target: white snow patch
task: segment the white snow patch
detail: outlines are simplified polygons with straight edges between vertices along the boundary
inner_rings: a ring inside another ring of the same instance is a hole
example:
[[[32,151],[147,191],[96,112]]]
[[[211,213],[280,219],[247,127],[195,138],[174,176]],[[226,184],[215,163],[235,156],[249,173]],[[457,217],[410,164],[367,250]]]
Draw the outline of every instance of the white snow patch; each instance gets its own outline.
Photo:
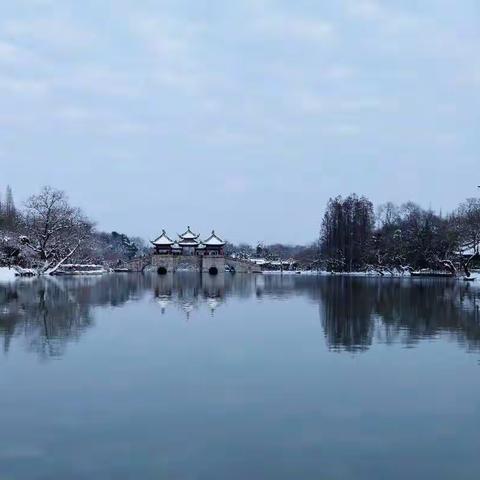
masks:
[[[4,267],[0,267],[0,282],[9,282],[14,280],[15,278],[16,271],[12,268]]]

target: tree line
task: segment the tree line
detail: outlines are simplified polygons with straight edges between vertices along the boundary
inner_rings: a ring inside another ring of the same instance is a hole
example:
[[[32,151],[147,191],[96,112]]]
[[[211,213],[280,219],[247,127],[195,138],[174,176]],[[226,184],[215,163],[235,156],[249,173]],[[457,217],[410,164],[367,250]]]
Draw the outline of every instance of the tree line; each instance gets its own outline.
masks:
[[[235,254],[242,258],[260,257],[271,259],[293,259],[298,266],[317,270],[321,269],[336,272],[375,270],[381,274],[403,272],[421,269],[447,270],[452,274],[462,273],[469,277],[472,265],[480,259],[480,199],[472,198],[465,200],[451,213],[444,215],[410,202],[398,206],[389,201],[375,209],[373,203],[366,197],[352,194],[344,198],[340,196],[328,200],[321,225],[319,240],[307,246],[292,246],[279,243],[270,245],[260,244],[255,248],[245,244],[235,245],[227,243],[225,250],[228,255]],[[115,232],[109,233],[98,231],[92,221],[78,208],[71,205],[65,192],[49,187],[43,187],[39,193],[30,196],[21,208],[16,207],[11,187],[7,187],[4,196],[0,197],[0,266],[12,266],[31,269],[39,274],[52,273],[65,263],[100,263],[112,266],[139,255],[147,253],[148,249],[142,239]]]
[[[116,232],[107,233],[96,230],[94,223],[77,207],[71,205],[65,192],[46,186],[37,194],[31,195],[20,209],[15,206],[12,190],[8,185],[6,189],[5,200],[0,201],[0,266],[12,266],[21,271],[27,270],[39,274],[53,273],[65,263],[98,263],[114,265],[146,251],[146,247],[142,239],[130,238],[123,234]]]
[[[469,276],[472,263],[479,260],[480,234],[480,199],[470,198],[463,202],[452,212],[446,215],[423,208],[411,201],[398,206],[391,202],[381,205],[375,210],[372,202],[365,197],[353,194],[343,198],[341,196],[329,199],[322,222],[319,241],[319,260],[329,271],[348,272],[359,270],[372,269],[382,273],[402,272],[415,269],[444,269],[453,274],[460,272]]]

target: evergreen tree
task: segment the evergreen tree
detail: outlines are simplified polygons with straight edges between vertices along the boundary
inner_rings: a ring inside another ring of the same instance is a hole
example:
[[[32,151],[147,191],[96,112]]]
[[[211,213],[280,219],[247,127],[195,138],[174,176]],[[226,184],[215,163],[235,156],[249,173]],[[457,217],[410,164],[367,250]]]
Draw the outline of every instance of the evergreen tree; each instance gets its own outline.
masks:
[[[11,228],[15,226],[16,220],[16,210],[14,202],[13,195],[11,187],[8,184],[6,188],[5,201],[2,209],[3,211],[4,224],[6,228]]]
[[[367,199],[353,194],[344,199],[340,196],[329,200],[322,224],[321,239],[321,251],[331,270],[344,271],[351,271],[364,266],[370,256],[374,225],[373,204]]]

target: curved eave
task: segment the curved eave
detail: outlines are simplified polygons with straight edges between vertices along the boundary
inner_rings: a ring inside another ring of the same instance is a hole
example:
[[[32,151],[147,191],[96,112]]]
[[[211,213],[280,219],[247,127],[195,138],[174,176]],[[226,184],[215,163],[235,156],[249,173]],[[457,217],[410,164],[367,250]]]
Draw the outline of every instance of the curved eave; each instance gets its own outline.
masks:
[[[178,237],[185,240],[195,240],[199,238],[200,234],[194,234],[191,229],[190,226],[188,226],[186,231],[182,234],[178,234]]]
[[[162,246],[167,247],[172,246],[174,242],[168,243],[158,243],[155,241],[150,241],[151,244],[155,246],[162,247]]]
[[[207,246],[216,247],[223,247],[226,243],[221,238],[216,235],[214,230],[212,230],[212,234],[205,240],[202,243]]]
[[[185,236],[178,234],[178,237],[182,240],[189,241],[193,240],[197,240],[198,239],[200,235],[192,236]]]

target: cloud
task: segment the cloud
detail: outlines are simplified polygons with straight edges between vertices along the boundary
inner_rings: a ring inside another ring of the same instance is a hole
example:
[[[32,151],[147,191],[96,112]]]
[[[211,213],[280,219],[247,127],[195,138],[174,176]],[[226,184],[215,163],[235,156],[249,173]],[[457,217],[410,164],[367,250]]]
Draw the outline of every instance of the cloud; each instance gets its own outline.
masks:
[[[355,70],[353,67],[342,65],[333,65],[324,69],[320,74],[323,78],[335,80],[344,80],[352,78],[355,74]]]
[[[143,45],[152,56],[151,61],[151,79],[157,83],[195,95],[211,82],[218,80],[218,76],[207,70],[201,52],[202,36],[206,29],[204,23],[184,20],[179,20],[174,17],[165,15],[149,16],[136,15],[131,22],[130,28],[134,36],[141,41]]]
[[[104,113],[98,109],[88,108],[77,106],[63,106],[55,110],[55,116],[62,121],[77,122],[88,122],[97,121],[104,118]]]
[[[480,63],[476,64],[473,61],[470,65],[467,61],[467,64],[463,70],[463,71],[457,73],[457,75],[455,79],[457,84],[464,87],[480,87]]]
[[[291,99],[293,106],[297,108],[300,112],[308,114],[321,114],[329,112],[329,102],[328,98],[306,91],[296,93],[294,92]]]
[[[20,54],[20,50],[13,44],[8,42],[0,41],[0,61],[5,61],[9,62],[17,60]]]
[[[47,82],[40,80],[9,77],[0,77],[0,92],[17,95],[38,96],[44,96],[51,89]]]
[[[333,39],[335,30],[333,24],[323,20],[298,16],[293,16],[282,14],[277,12],[262,16],[253,23],[256,30],[265,34],[283,38],[287,41],[292,40],[296,40],[320,42],[324,43]]]
[[[0,25],[0,33],[5,37],[17,44],[28,44],[36,49],[41,48],[47,48],[62,52],[71,50],[84,48],[93,44],[97,37],[93,32],[82,29],[68,18],[62,18],[48,17],[46,18],[37,18],[25,20],[8,20]]]
[[[373,0],[348,0],[346,4],[346,9],[349,14],[357,18],[370,21],[381,20],[385,18],[385,12],[382,6],[377,2]]]
[[[372,97],[357,95],[359,96],[341,96],[323,95],[307,90],[303,90],[292,94],[291,99],[292,105],[297,108],[300,112],[315,115],[329,115],[341,113],[356,114],[364,114],[370,111],[388,113],[396,111],[399,107],[398,100],[388,97]]]
[[[346,5],[346,13],[351,17],[361,21],[376,25],[380,32],[389,35],[403,35],[407,30],[416,29],[422,24],[422,18],[394,7],[390,4],[388,8],[382,3],[372,0],[347,0]]]
[[[345,112],[362,112],[364,113],[368,111],[385,112],[392,112],[398,109],[399,106],[398,101],[392,98],[359,97],[351,99],[338,101],[338,110]]]
[[[249,182],[248,178],[241,174],[235,173],[224,178],[222,182],[220,182],[221,188],[222,191],[227,194],[244,194],[248,191],[249,187]]]
[[[233,129],[223,126],[206,129],[200,136],[198,140],[214,146],[234,146],[238,147],[252,145],[256,145],[260,143],[261,139],[257,132],[250,132],[245,129]]]
[[[335,136],[340,137],[348,137],[355,136],[361,133],[361,129],[359,125],[353,124],[333,124],[324,128],[324,133]]]
[[[53,118],[70,128],[80,128],[112,135],[134,135],[138,134],[151,133],[155,131],[155,126],[151,121],[135,119],[133,115],[126,116],[122,113],[113,112],[108,109],[89,106],[88,107],[76,105],[62,105],[54,110],[52,113]]]
[[[25,48],[9,40],[2,40],[0,37],[0,66],[3,64],[9,68],[12,67],[19,67],[27,65],[30,67],[35,67],[39,65],[38,59],[31,50]]]
[[[128,98],[135,98],[141,96],[143,91],[142,85],[143,79],[137,74],[101,65],[90,65],[86,64],[70,71],[62,77],[53,79],[55,86],[66,90],[102,96]]]
[[[179,56],[184,57],[189,54],[194,44],[200,35],[206,31],[206,27],[204,23],[194,21],[180,20],[172,16],[164,15],[137,15],[131,23],[131,27],[132,31],[140,36],[146,43],[149,48],[161,57],[166,57]]]

